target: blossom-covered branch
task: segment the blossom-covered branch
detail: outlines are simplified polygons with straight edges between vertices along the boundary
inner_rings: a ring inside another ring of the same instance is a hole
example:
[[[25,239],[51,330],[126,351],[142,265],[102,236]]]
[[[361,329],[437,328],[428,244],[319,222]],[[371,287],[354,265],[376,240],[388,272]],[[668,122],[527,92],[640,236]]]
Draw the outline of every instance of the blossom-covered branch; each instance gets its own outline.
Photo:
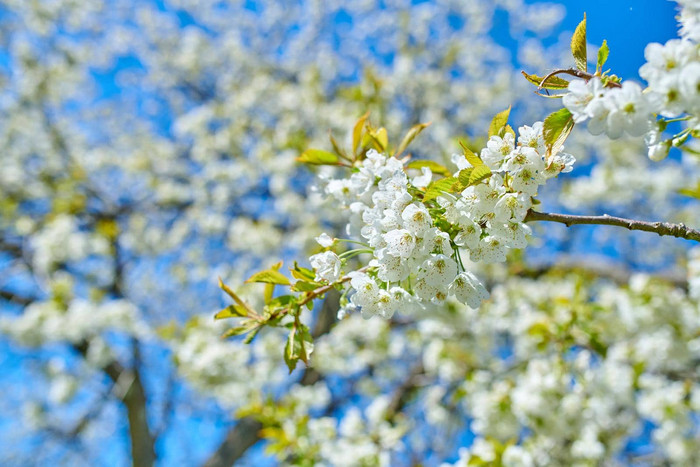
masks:
[[[585,224],[592,225],[608,225],[622,227],[631,230],[637,230],[656,233],[660,236],[672,236],[700,242],[700,231],[695,229],[690,228],[681,223],[677,224],[665,222],[652,222],[629,219],[611,216],[605,214],[601,216],[588,216],[548,213],[530,210],[525,218],[525,222],[542,221],[546,221],[562,223],[569,227],[573,225]]]

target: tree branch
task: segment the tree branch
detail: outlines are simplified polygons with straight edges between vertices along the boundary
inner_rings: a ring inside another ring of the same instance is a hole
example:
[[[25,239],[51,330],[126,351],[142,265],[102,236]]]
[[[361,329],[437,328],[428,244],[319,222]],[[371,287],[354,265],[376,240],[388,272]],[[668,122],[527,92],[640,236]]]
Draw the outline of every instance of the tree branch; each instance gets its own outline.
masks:
[[[237,424],[228,431],[225,438],[217,449],[204,463],[204,467],[229,467],[242,457],[248,448],[252,446],[260,440],[259,432],[264,426],[252,416],[240,418]],[[340,298],[339,292],[329,286],[323,293],[328,292],[311,333],[314,339],[329,332],[336,319]],[[321,379],[322,375],[313,368],[307,368],[299,383],[305,386],[313,385]]]
[[[689,240],[700,242],[700,231],[687,227],[683,223],[677,224],[665,222],[651,222],[615,217],[607,215],[597,216],[584,216],[563,214],[547,213],[530,210],[524,220],[525,222],[542,221],[546,221],[562,223],[568,227],[572,225],[582,224],[597,225],[606,225],[622,227],[631,230],[637,230],[656,233],[660,236],[672,236]]]

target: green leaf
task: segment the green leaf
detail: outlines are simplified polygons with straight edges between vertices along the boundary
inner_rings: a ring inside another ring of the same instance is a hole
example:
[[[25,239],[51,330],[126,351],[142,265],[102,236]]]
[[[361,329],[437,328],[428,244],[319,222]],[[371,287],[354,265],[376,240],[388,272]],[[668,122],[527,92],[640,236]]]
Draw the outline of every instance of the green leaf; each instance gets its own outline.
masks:
[[[341,148],[332,133],[329,130],[329,138],[334,151],[339,156],[346,157],[345,151]]]
[[[399,145],[393,157],[399,157],[413,140],[426,128],[432,123],[421,123],[416,125],[415,125],[408,131]]]
[[[243,341],[244,344],[250,344],[260,330],[262,326],[257,326],[252,328],[252,329],[248,334]]]
[[[309,364],[311,355],[314,349],[313,339],[309,331],[307,326],[302,326],[301,333],[296,333],[299,335],[300,349],[300,359],[307,365]]]
[[[492,172],[487,165],[481,165],[475,168],[469,168],[461,170],[458,175],[458,179],[459,181],[458,186],[453,187],[454,191],[460,191],[470,186],[474,185],[491,176]]]
[[[222,282],[221,278],[219,278],[219,287],[232,298],[235,302],[246,310],[247,310],[247,314],[255,315],[256,314],[253,308],[245,302],[231,289]]]
[[[297,292],[306,292],[315,290],[317,288],[323,285],[316,282],[308,282],[303,280],[299,280],[293,284],[291,290]]]
[[[156,328],[156,333],[161,339],[166,340],[170,340],[177,336],[179,328],[177,324],[173,319],[168,324],[160,326]]]
[[[411,169],[416,169],[420,170],[421,168],[426,167],[430,169],[434,173],[446,176],[450,176],[451,172],[447,168],[436,162],[428,160],[414,160],[407,165],[406,168]]]
[[[374,145],[374,148],[380,152],[385,152],[387,148],[388,144],[388,137],[387,132],[385,128],[373,129],[375,128],[369,128],[367,132],[363,138],[362,144],[367,146],[371,144],[370,143]]]
[[[388,147],[388,134],[386,129],[382,127],[383,128],[379,128],[376,132],[372,133],[373,138],[380,144],[382,148],[382,153],[384,150],[385,152]]]
[[[570,82],[557,76],[551,76],[547,78],[546,82],[543,82],[546,77],[541,77],[533,74],[529,74],[524,71],[522,71],[523,76],[531,83],[535,85],[544,89],[555,90],[566,90]]]
[[[222,336],[222,338],[226,338],[231,337],[238,335],[240,335],[250,331],[252,329],[248,326],[246,325],[241,325],[228,329]]]
[[[291,330],[285,346],[284,359],[289,369],[290,373],[295,369],[299,360],[301,360],[308,366],[314,348],[313,341],[307,326],[295,324]]]
[[[294,269],[290,268],[293,277],[299,280],[310,281],[315,281],[315,273],[310,269],[299,266],[295,260],[294,265]]]
[[[510,105],[506,110],[500,112],[494,116],[490,124],[488,132],[488,137],[495,136],[501,136],[501,132],[505,127],[507,123],[511,109]]]
[[[464,152],[464,155],[468,162],[474,167],[479,167],[485,165],[485,164],[478,155],[473,152],[467,145],[460,141],[460,144]]]
[[[264,303],[267,304],[271,301],[273,296],[275,287],[275,283],[266,283],[264,291]],[[280,261],[271,267],[272,270],[279,271],[283,263],[284,262]]]
[[[515,132],[511,126],[510,125],[506,125],[503,132],[503,136],[507,135],[505,134],[511,134],[513,137],[515,142],[516,138],[517,140]]]
[[[292,304],[296,302],[296,297],[293,295],[283,295],[276,297],[272,300],[269,303],[266,307],[266,309],[273,310],[277,308],[287,308]]]
[[[217,313],[214,317],[215,320],[231,318],[242,317],[247,317],[248,315],[247,310],[243,307],[239,305],[230,305]]]
[[[297,161],[308,164],[315,165],[337,165],[339,161],[339,157],[336,155],[330,152],[318,149],[308,149],[301,154],[297,159]]]
[[[602,68],[607,60],[609,53],[609,48],[605,39],[598,51],[597,58],[597,70],[601,72]]]
[[[679,194],[691,197],[698,199],[700,199],[700,182],[698,182],[695,187],[683,188],[678,190]]]
[[[452,177],[448,177],[432,182],[427,188],[423,198],[423,203],[434,199],[443,194],[443,192],[452,192],[455,184],[460,181],[456,178]]]
[[[469,184],[471,176],[471,174],[474,169],[472,168],[468,168],[466,169],[462,169],[458,174],[458,178],[460,186],[461,189],[463,189],[470,185]]]
[[[469,186],[473,185],[491,176],[492,173],[489,167],[485,165],[478,166],[480,167],[475,167],[471,173],[469,180]]]
[[[574,124],[573,116],[569,110],[564,108],[551,114],[544,120],[543,131],[544,140],[550,154],[556,153],[561,147],[573,128]]]
[[[284,351],[284,360],[288,367],[290,375],[296,367],[299,359],[298,354],[295,354],[294,349],[294,343],[296,332],[296,327],[293,327],[288,336]]]
[[[584,12],[584,17],[577,27],[571,39],[571,49],[575,63],[578,69],[585,72],[587,68],[586,32],[586,16]]]
[[[222,338],[226,338],[251,332],[252,336],[248,335],[244,341],[245,343],[249,343],[255,335],[259,331],[260,327],[260,323],[255,320],[251,319],[247,319],[240,322],[239,325],[229,329],[222,335]]]
[[[354,154],[356,154],[359,147],[362,139],[362,135],[366,121],[369,116],[369,111],[357,120],[353,129],[352,148]]]
[[[258,272],[249,278],[245,283],[263,283],[285,285],[289,285],[291,284],[288,278],[275,269],[270,269]]]

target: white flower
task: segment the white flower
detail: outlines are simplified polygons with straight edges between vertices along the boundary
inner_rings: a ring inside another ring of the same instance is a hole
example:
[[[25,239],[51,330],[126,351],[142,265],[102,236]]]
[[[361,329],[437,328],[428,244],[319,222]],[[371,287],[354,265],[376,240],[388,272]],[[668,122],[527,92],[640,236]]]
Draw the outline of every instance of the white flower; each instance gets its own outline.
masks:
[[[450,241],[450,236],[445,232],[443,232],[436,228],[431,228],[426,233],[423,239],[423,243],[422,252],[427,255],[435,251],[451,257],[453,250]]]
[[[458,171],[472,167],[471,166],[471,165],[467,160],[463,154],[452,154],[451,159],[452,163],[456,165],[458,169]]]
[[[659,80],[668,75],[676,73],[677,71],[690,61],[696,58],[696,47],[691,41],[676,39],[668,40],[664,45],[657,43],[651,43],[646,46],[644,53],[647,62],[639,69],[639,75],[647,81],[651,87],[655,87]]]
[[[482,231],[481,227],[473,221],[467,220],[466,222],[460,223],[461,231],[455,236],[454,241],[456,245],[472,249],[477,248],[481,235]]]
[[[519,145],[534,148],[538,153],[542,154],[546,151],[543,135],[543,122],[539,121],[534,123],[532,127],[528,126],[523,126],[518,128],[518,141]]]
[[[653,161],[660,161],[664,159],[668,156],[671,146],[671,140],[667,140],[660,143],[650,146],[648,152],[648,157]]]
[[[474,250],[471,250],[470,257],[472,261],[484,261],[485,263],[504,262],[506,259],[506,248],[502,239],[489,235],[481,240],[478,247]]]
[[[425,279],[428,285],[439,287],[447,286],[455,277],[458,271],[458,266],[454,260],[442,254],[438,254],[426,259],[421,266],[421,270],[418,274],[419,278]]]
[[[598,109],[594,102],[602,98],[604,91],[601,81],[597,78],[593,78],[587,82],[580,80],[574,80],[569,83],[568,90],[569,92],[563,96],[562,101],[564,106],[572,113],[575,123],[580,123],[594,116],[595,114],[594,109]],[[593,107],[590,106],[593,102]]]
[[[560,153],[552,155],[545,170],[544,175],[548,179],[556,176],[560,173],[567,173],[573,171],[573,166],[576,161],[575,157],[569,153]]]
[[[496,136],[491,136],[487,143],[487,147],[481,150],[481,158],[486,165],[493,170],[495,170],[499,168],[502,162],[515,148],[515,142],[513,134],[509,133],[506,133],[503,138]]]
[[[399,282],[405,280],[411,272],[408,266],[408,262],[400,256],[395,256],[386,253],[386,249],[383,249],[376,252],[379,265],[378,276],[382,281],[389,282]]]
[[[444,301],[447,297],[447,293],[446,288],[444,288],[430,284],[425,278],[419,275],[413,287],[415,292],[420,299],[424,301],[430,301],[434,300],[439,301]]]
[[[414,177],[411,181],[412,185],[418,188],[424,188],[428,186],[432,180],[432,172],[430,168],[426,167],[421,167],[421,175]]]
[[[325,248],[331,247],[333,244],[335,240],[328,235],[328,234],[324,232],[319,236],[315,238],[316,242],[321,246]]]
[[[483,300],[487,300],[489,298],[489,294],[481,282],[470,272],[462,272],[456,276],[456,277],[449,287],[449,293],[454,295],[460,302],[465,304],[474,309],[478,308]]]
[[[625,131],[632,136],[640,136],[644,134],[648,127],[648,123],[652,115],[645,98],[639,85],[630,81],[625,81],[620,88],[615,88],[611,89],[606,93],[605,102],[609,110],[607,118],[607,123],[606,134],[613,139],[619,138]]]
[[[512,193],[506,193],[499,199],[494,208],[495,218],[507,222],[512,220],[519,222],[523,220],[531,206],[530,197],[521,193],[520,194]]]
[[[679,85],[686,111],[692,111],[696,113],[700,110],[700,62],[692,62],[683,68],[679,77]]]
[[[335,179],[329,181],[325,189],[327,194],[328,194],[345,205],[349,204],[354,199],[357,194],[357,192],[351,181],[346,179]]]
[[[500,187],[495,189],[491,184],[480,183],[466,188],[461,194],[465,209],[467,213],[472,220],[479,221],[485,215],[492,212],[497,201],[504,190]],[[494,179],[497,177],[493,176],[490,178]]]
[[[504,467],[533,467],[535,464],[532,455],[525,449],[521,446],[515,445],[510,445],[504,450],[502,457],[502,462]]]
[[[407,206],[402,213],[401,217],[403,219],[405,228],[418,237],[422,237],[427,230],[431,227],[432,219],[427,209],[422,203],[420,204],[415,203]]]
[[[328,251],[312,255],[309,259],[311,264],[316,273],[316,281],[324,280],[331,282],[337,281],[340,277],[341,263],[340,258],[333,251]]]
[[[390,231],[383,235],[383,237],[386,243],[386,252],[393,256],[405,259],[410,257],[416,244],[415,236],[408,230],[404,229],[396,229]]]

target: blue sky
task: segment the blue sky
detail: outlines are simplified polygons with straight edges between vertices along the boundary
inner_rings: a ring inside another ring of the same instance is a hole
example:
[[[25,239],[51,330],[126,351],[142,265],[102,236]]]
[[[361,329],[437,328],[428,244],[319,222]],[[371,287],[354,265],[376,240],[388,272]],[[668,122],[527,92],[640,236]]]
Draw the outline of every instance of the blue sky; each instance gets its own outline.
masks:
[[[663,42],[676,36],[677,26],[674,18],[675,12],[675,3],[664,0],[573,0],[575,1],[558,2],[567,8],[566,18],[552,37],[557,37],[560,32],[573,30],[586,12],[588,19],[588,42],[597,46],[606,38],[611,51],[607,66],[624,78],[637,78],[637,71],[644,61],[644,48],[648,42]],[[184,418],[175,420],[181,429],[175,429],[171,436],[161,441],[160,450],[170,453],[177,448],[179,438],[186,432],[203,440],[201,444],[216,445],[218,436],[222,436],[229,425],[222,422],[218,433],[214,433],[208,419],[204,423],[196,417]],[[27,385],[22,379],[26,377],[20,361],[27,355],[13,356],[13,349],[8,349],[6,343],[0,339],[0,369],[5,375],[3,382],[14,390]],[[503,40],[503,44],[510,47],[514,45],[512,40],[496,31],[494,37]],[[0,419],[0,432],[7,430],[14,421]],[[123,452],[122,445],[115,448],[118,463],[125,461],[117,456]],[[170,456],[171,460],[181,458],[180,454]],[[109,83],[106,77],[103,84]],[[509,18],[511,22],[518,18]],[[195,455],[200,455],[199,450]]]

